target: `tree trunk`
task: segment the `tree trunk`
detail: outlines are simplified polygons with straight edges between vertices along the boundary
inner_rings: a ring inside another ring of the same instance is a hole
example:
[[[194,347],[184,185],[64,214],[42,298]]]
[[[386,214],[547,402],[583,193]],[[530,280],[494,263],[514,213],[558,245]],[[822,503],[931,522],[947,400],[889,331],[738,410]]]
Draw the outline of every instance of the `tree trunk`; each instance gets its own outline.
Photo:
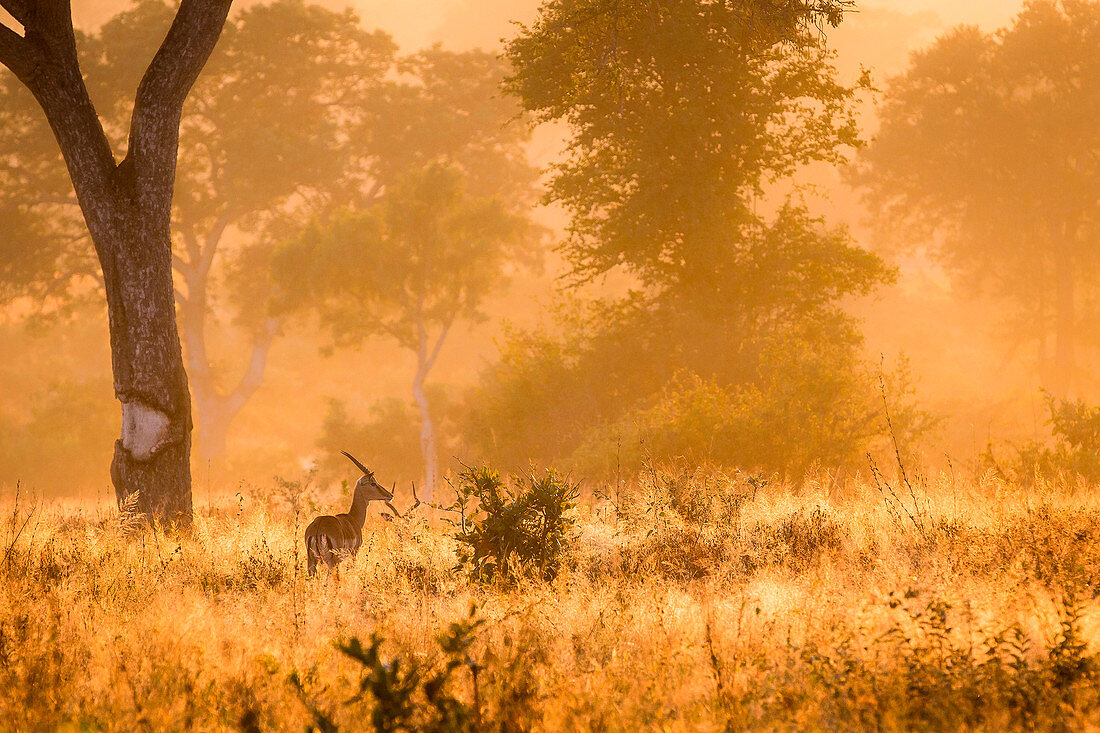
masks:
[[[191,520],[190,434],[191,428],[190,399],[175,318],[170,222],[182,106],[224,27],[231,0],[181,0],[172,25],[139,84],[132,113],[127,156],[118,164],[89,96],[81,72],[68,0],[0,0],[0,5],[24,27],[22,36],[0,22],[0,59],[33,94],[43,110],[63,156],[102,269],[107,300],[115,393],[122,406],[122,426],[110,470],[120,505],[166,523],[185,524]]]
[[[224,226],[220,226],[208,237],[204,248],[199,248],[196,241],[192,247],[195,262],[177,262],[177,268],[187,287],[187,295],[178,295],[180,326],[183,338],[188,369],[194,389],[198,437],[198,457],[204,466],[221,467],[227,455],[227,437],[230,424],[262,383],[266,369],[267,357],[279,327],[278,320],[268,318],[253,336],[252,353],[244,374],[232,391],[223,392],[218,389],[217,378],[208,356],[205,336],[209,311],[207,300],[210,267]],[[188,236],[184,240],[190,243],[194,240]]]
[[[261,385],[266,371],[267,358],[279,325],[277,319],[268,319],[254,337],[251,356],[245,371],[235,387],[229,392],[218,391],[216,377],[206,359],[203,325],[185,319],[182,324],[184,337],[188,347],[187,352],[188,365],[194,386],[198,428],[198,457],[203,464],[219,468],[227,457],[227,438],[230,425]]]
[[[424,378],[419,373],[414,381],[413,390],[414,398],[418,407],[421,419],[421,430],[420,439],[424,468],[424,498],[429,501],[433,498],[438,479],[438,456],[434,426],[431,416],[430,405],[425,391]]]
[[[204,468],[209,467],[217,470],[222,468],[227,455],[227,444],[229,428],[235,414],[228,414],[225,409],[224,400],[218,399],[201,400],[196,396],[194,405],[197,419],[197,458]],[[195,391],[196,395],[200,392],[196,384]]]
[[[112,237],[101,232],[95,242],[105,276],[115,392],[122,406],[122,433],[115,445],[111,474],[120,506],[172,523],[188,523],[192,513],[190,463],[191,403],[176,322],[172,279],[170,238],[166,229],[142,223]]]

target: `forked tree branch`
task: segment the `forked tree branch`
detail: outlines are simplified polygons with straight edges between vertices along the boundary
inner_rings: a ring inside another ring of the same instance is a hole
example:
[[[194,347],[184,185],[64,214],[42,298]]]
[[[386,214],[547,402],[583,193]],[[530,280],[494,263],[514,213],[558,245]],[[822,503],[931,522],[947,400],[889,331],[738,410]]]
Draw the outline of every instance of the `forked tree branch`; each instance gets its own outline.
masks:
[[[0,0],[5,8],[23,25],[23,37],[7,26],[0,24],[0,59],[34,95],[43,109],[66,161],[74,187],[82,206],[103,198],[103,193],[108,190],[115,166],[115,161],[101,123],[88,96],[80,70],[69,0]],[[93,231],[103,224],[105,212],[94,207],[85,209],[85,217]]]
[[[180,121],[184,102],[214,48],[226,21],[232,0],[182,0],[172,24],[161,46],[149,66],[138,88],[131,125],[128,160],[133,167],[133,173],[139,185],[137,191],[157,189],[156,182],[174,180]],[[155,183],[151,189],[146,183]]]

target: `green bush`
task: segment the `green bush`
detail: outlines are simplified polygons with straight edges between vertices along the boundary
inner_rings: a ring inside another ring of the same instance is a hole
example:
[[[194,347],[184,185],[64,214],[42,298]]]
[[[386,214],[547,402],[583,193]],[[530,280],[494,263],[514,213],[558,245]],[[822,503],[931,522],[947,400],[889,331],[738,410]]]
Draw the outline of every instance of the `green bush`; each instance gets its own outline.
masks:
[[[499,473],[487,468],[466,468],[459,475],[453,485],[457,497],[450,510],[460,514],[459,531],[454,535],[459,544],[459,559],[475,580],[486,581],[498,578],[512,581],[526,572],[548,581],[556,577],[569,541],[574,520],[571,513],[578,496],[578,487],[551,470],[538,477],[530,474],[514,477],[511,488],[506,487]]]

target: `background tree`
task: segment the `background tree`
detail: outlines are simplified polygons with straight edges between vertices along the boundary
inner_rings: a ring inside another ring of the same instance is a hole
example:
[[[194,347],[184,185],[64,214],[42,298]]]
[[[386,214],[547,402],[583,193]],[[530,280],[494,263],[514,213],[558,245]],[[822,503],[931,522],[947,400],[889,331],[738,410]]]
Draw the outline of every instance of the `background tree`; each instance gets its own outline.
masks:
[[[1092,122],[1100,111],[1100,60],[1094,52],[1100,42],[1100,4],[1079,0],[1029,2],[1011,27],[987,35],[974,27],[957,28],[914,57],[909,71],[889,83],[881,110],[882,128],[862,155],[853,180],[863,187],[878,227],[896,244],[913,249],[929,248],[965,288],[987,286],[1018,306],[1020,315],[1012,330],[1016,338],[1035,339],[1041,376],[1056,393],[1063,394],[1074,384],[1083,313],[1096,293],[1089,287],[1098,263],[1095,224],[1100,208],[1100,129]]]
[[[457,319],[476,320],[484,317],[482,308],[486,298],[505,281],[504,264],[515,261],[535,231],[531,224],[499,200],[470,195],[461,170],[454,166],[438,162],[410,172],[405,179],[392,186],[382,205],[364,211],[350,212],[325,226],[313,226],[279,250],[276,260],[277,275],[287,291],[289,307],[316,309],[337,346],[357,345],[371,335],[385,335],[415,354],[416,366],[411,388],[419,413],[425,496],[431,497],[438,480],[437,437],[425,383]]]
[[[262,383],[267,356],[280,325],[264,307],[272,289],[265,262],[273,235],[290,222],[332,205],[360,199],[370,187],[357,137],[367,110],[377,99],[383,75],[393,69],[395,46],[386,34],[363,31],[352,12],[336,13],[295,0],[282,0],[244,11],[229,20],[223,39],[192,92],[183,114],[173,222],[176,293],[182,340],[198,418],[199,455],[205,462],[223,458],[228,425]],[[23,173],[0,181],[0,203],[21,212],[27,239],[34,237],[51,244],[35,248],[32,242],[9,239],[4,246],[12,264],[23,262],[23,271],[11,273],[26,293],[63,295],[64,287],[77,288],[90,268],[74,220],[75,209],[56,152],[39,145],[23,146],[38,125],[26,95],[8,87],[3,97],[12,124],[0,131],[0,147],[17,155]],[[130,112],[129,90],[140,73],[139,61],[156,48],[158,30],[170,21],[174,9],[160,0],[145,0],[108,21],[95,35],[83,39],[89,88],[109,133],[121,141]],[[251,345],[246,365],[236,378],[208,349],[208,334],[220,314],[230,314]]]
[[[293,250],[321,237],[334,247],[344,246],[348,256],[373,264],[377,258],[354,247],[376,246],[385,205],[392,192],[403,191],[406,207],[416,206],[412,192],[427,196],[434,185],[442,207],[455,207],[455,211],[426,212],[425,222],[449,227],[466,206],[496,209],[497,223],[526,242],[539,231],[525,220],[533,203],[537,171],[527,162],[526,147],[531,133],[513,100],[499,90],[507,68],[498,56],[480,51],[450,52],[437,46],[397,60],[397,75],[379,90],[380,103],[368,106],[354,137],[371,174],[371,205],[359,206],[337,221],[320,220],[302,237],[289,237],[277,267],[277,279],[292,307],[301,312],[312,310],[332,325],[341,319],[328,310],[344,296],[342,281],[355,278],[345,271],[345,260],[308,264],[322,267],[314,276],[316,291],[303,291],[297,271],[285,264],[294,260]],[[431,305],[426,309],[428,330],[442,327],[449,309],[458,308],[452,318],[479,318],[485,297],[505,280],[500,256],[516,254],[512,243],[485,240],[486,252],[472,252],[469,263],[456,260],[453,255],[467,251],[465,244],[440,240],[415,246],[425,247],[432,269],[420,284],[406,282],[416,250],[403,255],[392,250],[386,267],[394,267],[398,282],[416,286]],[[424,383],[434,362],[434,343],[427,343],[414,378],[424,444],[437,443],[430,391]],[[354,344],[371,335],[390,333],[366,318],[345,323],[345,334],[333,329],[336,345]],[[446,265],[482,284],[484,293],[467,288],[438,269]],[[412,307],[397,315],[393,302],[381,304],[383,318],[420,319]],[[414,237],[410,221],[392,229],[387,246],[398,246],[400,237]],[[429,446],[422,451],[431,483],[435,482],[437,449]],[[404,334],[397,340],[419,355],[419,336]],[[481,264],[497,279],[485,280],[475,267]],[[392,273],[385,269],[370,274],[364,282]],[[363,432],[370,425],[345,425],[347,430]],[[326,434],[321,447],[331,447],[335,436]],[[462,236],[457,228],[440,236]],[[349,239],[343,246],[334,241],[345,234]],[[317,293],[316,301],[303,296],[303,292]],[[362,233],[352,231],[361,224],[367,227]],[[429,334],[429,342],[446,333]]]
[[[508,44],[507,54],[515,69],[507,86],[540,121],[567,121],[572,132],[564,161],[554,167],[548,198],[569,210],[571,221],[565,251],[578,279],[591,279],[616,268],[626,269],[649,288],[687,293],[702,286],[710,297],[731,278],[723,268],[747,230],[758,227],[763,218],[755,212],[766,185],[815,160],[837,161],[858,136],[850,106],[855,90],[838,83],[814,23],[839,20],[841,3],[750,3],[748,8],[707,0],[600,2],[596,0],[554,0],[543,7],[537,22]]]
[[[687,441],[716,460],[793,471],[806,467],[788,448],[798,441],[821,449],[822,461],[849,459],[875,429],[872,394],[858,358],[859,332],[839,304],[845,296],[867,294],[893,275],[880,259],[853,246],[847,233],[810,216],[796,196],[780,207],[760,205],[806,163],[839,162],[858,141],[852,105],[863,81],[851,88],[838,82],[817,24],[840,22],[842,3],[726,4],[704,0],[605,2],[598,0],[552,0],[506,49],[515,70],[507,86],[539,120],[568,122],[571,134],[565,159],[553,168],[547,200],[562,205],[572,217],[563,249],[577,284],[624,271],[636,287],[627,298],[579,306],[558,322],[559,332],[518,333],[505,346],[502,363],[488,370],[470,401],[469,429],[489,455],[561,460],[598,447],[608,456],[631,425],[692,426],[690,440],[665,442],[670,453]],[[753,440],[774,447],[778,439],[788,450],[748,451]],[[719,448],[710,435],[736,435]]]
[[[182,0],[167,33],[137,85],[125,157],[118,163],[83,79],[69,3],[62,0],[4,0],[2,6],[21,26],[22,34],[0,23],[0,61],[31,91],[44,113],[60,149],[98,257],[107,298],[115,390],[122,407],[122,428],[110,469],[120,503],[138,493],[137,508],[148,515],[171,521],[189,521],[191,514],[190,456],[191,404],[176,325],[172,284],[170,224],[180,120],[185,99],[216,43],[229,10],[230,0]]]
[[[535,173],[525,160],[526,127],[511,123],[516,104],[498,91],[505,67],[494,55],[476,51],[456,53],[437,47],[400,57],[386,34],[362,31],[354,14],[333,12],[295,0],[282,0],[236,14],[184,112],[176,204],[173,210],[177,306],[198,421],[198,455],[206,462],[222,458],[229,424],[262,383],[269,349],[283,326],[271,307],[270,255],[275,242],[300,229],[304,219],[350,205],[365,207],[384,199],[387,189],[409,169],[441,157],[462,168],[471,196],[505,195],[517,208],[530,204]],[[0,88],[0,114],[7,123],[0,131],[0,148],[20,162],[18,169],[4,168],[7,156],[0,156],[0,209],[9,210],[13,227],[0,236],[0,271],[8,275],[0,297],[32,296],[39,305],[55,310],[94,290],[94,267],[85,254],[69,186],[56,152],[35,142],[42,123],[30,97],[13,86]],[[160,0],[145,0],[106,23],[97,34],[82,39],[91,94],[105,114],[107,132],[121,138],[129,112],[125,88],[139,71],[134,60],[156,43],[155,27],[171,17],[171,8]],[[215,355],[207,341],[217,326],[230,326],[252,343],[246,364],[234,367]]]

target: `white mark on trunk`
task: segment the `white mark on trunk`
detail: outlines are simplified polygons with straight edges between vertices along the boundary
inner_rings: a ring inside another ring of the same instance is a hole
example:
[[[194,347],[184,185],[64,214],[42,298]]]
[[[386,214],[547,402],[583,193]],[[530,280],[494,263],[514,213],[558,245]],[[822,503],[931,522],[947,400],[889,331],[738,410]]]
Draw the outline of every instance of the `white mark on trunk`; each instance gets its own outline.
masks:
[[[122,423],[121,438],[123,446],[136,461],[148,461],[162,445],[168,442],[170,418],[165,414],[140,402],[122,402]]]

